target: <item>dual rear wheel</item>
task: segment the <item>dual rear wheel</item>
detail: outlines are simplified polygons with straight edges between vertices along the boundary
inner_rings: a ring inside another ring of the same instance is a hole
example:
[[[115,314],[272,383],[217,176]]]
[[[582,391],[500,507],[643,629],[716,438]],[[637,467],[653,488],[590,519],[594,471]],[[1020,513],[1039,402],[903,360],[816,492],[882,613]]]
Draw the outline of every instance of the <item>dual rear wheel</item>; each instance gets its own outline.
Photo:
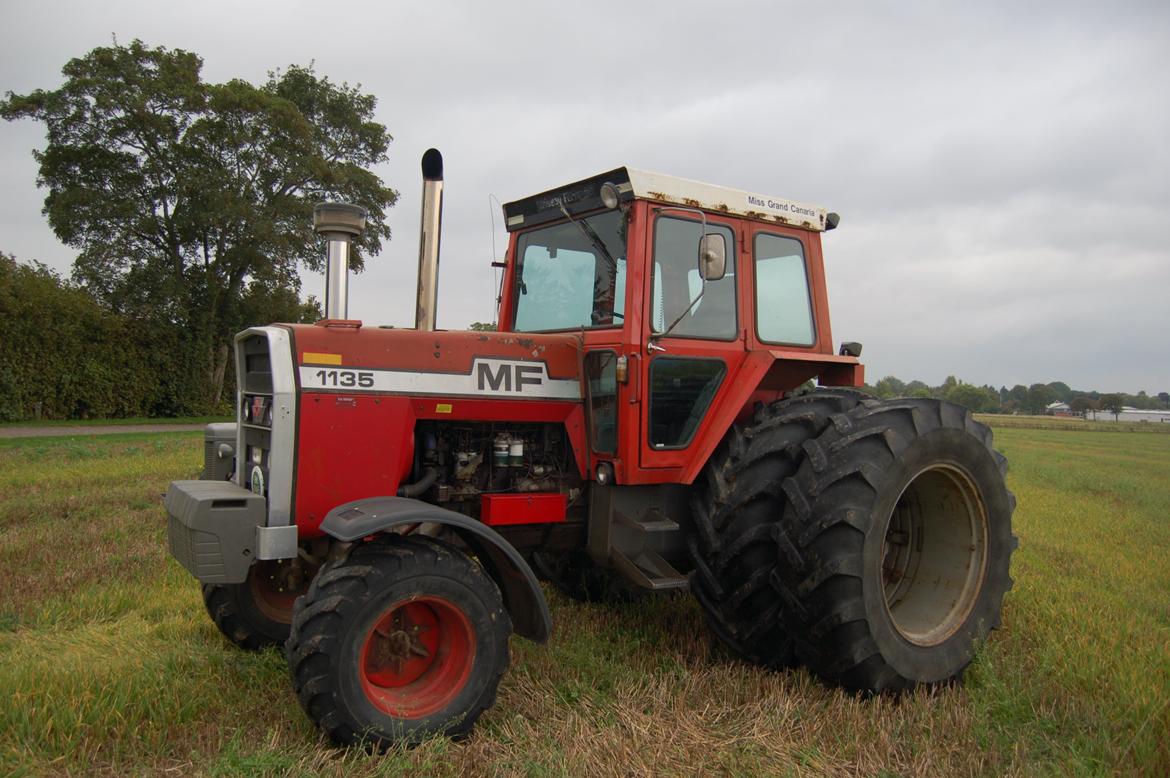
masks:
[[[805,663],[825,681],[858,691],[898,690],[960,678],[978,646],[999,623],[1003,594],[1010,588],[1009,563],[1016,541],[1010,530],[1015,501],[1005,484],[1006,460],[991,447],[991,433],[960,406],[928,399],[878,401],[818,392],[774,405],[746,429],[737,431],[709,466],[695,511],[699,532],[691,549],[697,572],[692,584],[718,637],[747,659],[775,666]]]

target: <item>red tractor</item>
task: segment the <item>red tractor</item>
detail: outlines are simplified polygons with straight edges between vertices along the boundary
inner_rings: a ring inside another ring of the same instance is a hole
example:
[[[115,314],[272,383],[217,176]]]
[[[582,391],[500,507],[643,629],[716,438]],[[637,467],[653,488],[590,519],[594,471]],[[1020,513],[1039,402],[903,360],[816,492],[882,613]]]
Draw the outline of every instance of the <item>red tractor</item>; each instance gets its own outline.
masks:
[[[1006,460],[991,446],[991,433],[960,406],[930,399],[874,400],[854,389],[864,383],[859,344],[832,341],[820,238],[839,218],[812,205],[622,168],[504,205],[510,240],[503,268],[498,332],[434,330],[442,181],[442,158],[432,149],[423,157],[424,199],[416,329],[371,326],[346,318],[345,283],[350,239],[364,228],[364,211],[349,205],[319,205],[314,219],[328,246],[327,318],[312,325],[274,325],[246,330],[236,337],[237,424],[208,427],[203,480],[174,482],[166,497],[171,553],[199,579],[211,618],[231,641],[248,649],[284,644],[295,690],[308,716],[337,743],[412,743],[434,734],[465,734],[492,703],[509,659],[510,634],[546,642],[553,627],[538,575],[577,598],[607,598],[690,589],[719,640],[750,661],[779,668],[802,662],[827,682],[852,690],[882,692],[957,679],[998,620],[1009,577],[1014,499],[1005,485]]]

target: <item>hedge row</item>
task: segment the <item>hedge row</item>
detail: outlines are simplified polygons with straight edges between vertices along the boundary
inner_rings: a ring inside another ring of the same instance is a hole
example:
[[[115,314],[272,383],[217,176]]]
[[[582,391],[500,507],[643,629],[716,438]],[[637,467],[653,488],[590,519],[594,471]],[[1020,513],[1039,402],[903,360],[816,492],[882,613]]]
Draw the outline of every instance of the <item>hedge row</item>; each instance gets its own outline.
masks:
[[[25,264],[0,253],[0,421],[17,421],[35,418],[59,419],[181,415],[207,412],[199,398],[203,395],[192,347],[176,329],[137,322],[102,308],[86,291],[62,280],[56,273],[39,263]]]

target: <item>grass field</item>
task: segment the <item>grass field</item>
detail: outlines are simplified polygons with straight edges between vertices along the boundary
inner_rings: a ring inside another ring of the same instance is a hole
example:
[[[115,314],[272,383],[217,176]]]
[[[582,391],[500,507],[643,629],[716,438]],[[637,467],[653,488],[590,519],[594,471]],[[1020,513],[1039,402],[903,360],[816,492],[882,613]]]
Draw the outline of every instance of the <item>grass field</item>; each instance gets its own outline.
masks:
[[[50,427],[73,426],[122,426],[146,424],[202,424],[234,421],[234,418],[226,416],[196,416],[194,417],[136,417],[105,419],[87,419],[43,420],[37,421],[31,420],[12,422],[0,422],[0,428],[11,427]]]
[[[161,495],[170,480],[197,475],[201,433],[0,441],[0,774],[649,775],[965,775],[1170,775],[1170,435],[1001,428],[995,440],[1012,462],[1010,484],[1020,499],[1014,527],[1021,540],[1003,623],[968,674],[966,685],[894,699],[861,699],[822,687],[803,671],[768,673],[731,660],[708,643],[696,605],[686,598],[620,607],[577,605],[550,594],[556,632],[545,648],[513,638],[513,668],[501,684],[499,701],[465,743],[438,740],[378,757],[340,751],[321,741],[295,702],[280,653],[243,654],[222,639],[203,611],[196,582],[166,555]]]

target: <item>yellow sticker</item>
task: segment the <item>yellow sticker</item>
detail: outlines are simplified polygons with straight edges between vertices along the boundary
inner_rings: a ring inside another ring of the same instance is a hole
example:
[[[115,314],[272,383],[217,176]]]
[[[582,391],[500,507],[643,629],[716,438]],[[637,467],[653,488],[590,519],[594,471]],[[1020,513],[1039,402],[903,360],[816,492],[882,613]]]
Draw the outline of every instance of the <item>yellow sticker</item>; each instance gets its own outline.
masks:
[[[435,413],[448,414],[453,413],[453,405],[448,403],[437,403],[435,409]]]
[[[302,356],[302,363],[309,364],[316,364],[339,365],[343,364],[341,354],[308,352],[304,352]]]

